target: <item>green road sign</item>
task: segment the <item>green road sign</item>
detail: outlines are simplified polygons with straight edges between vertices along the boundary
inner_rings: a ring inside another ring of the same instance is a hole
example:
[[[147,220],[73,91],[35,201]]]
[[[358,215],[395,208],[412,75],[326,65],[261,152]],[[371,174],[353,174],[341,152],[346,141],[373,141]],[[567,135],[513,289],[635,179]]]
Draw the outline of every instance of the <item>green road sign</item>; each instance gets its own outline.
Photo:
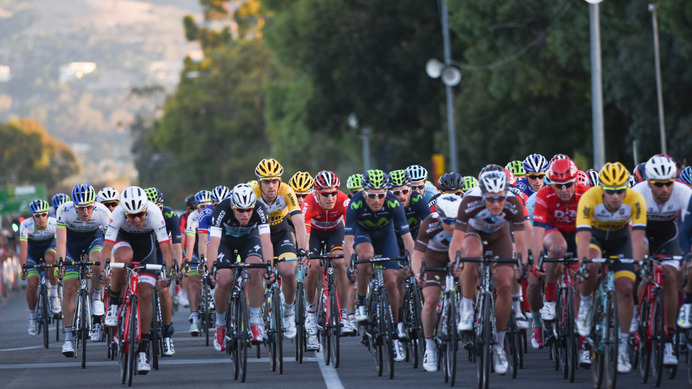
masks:
[[[46,187],[42,184],[37,184],[35,185],[25,185],[9,187],[0,187],[0,215],[4,215],[22,213],[29,213],[28,205],[35,199],[41,199],[48,200],[46,197]]]

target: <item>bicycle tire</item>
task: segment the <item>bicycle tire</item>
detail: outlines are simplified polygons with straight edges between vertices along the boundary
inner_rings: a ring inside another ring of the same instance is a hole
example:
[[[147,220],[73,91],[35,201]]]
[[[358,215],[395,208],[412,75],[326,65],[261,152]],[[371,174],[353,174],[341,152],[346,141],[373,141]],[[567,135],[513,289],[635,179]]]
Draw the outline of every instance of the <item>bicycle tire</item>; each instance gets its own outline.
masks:
[[[340,363],[340,338],[341,332],[340,328],[341,324],[339,307],[337,302],[338,296],[335,284],[331,283],[328,288],[329,292],[329,323],[328,327],[330,344],[330,355],[332,364],[334,368],[338,368]]]
[[[47,291],[45,285],[41,285],[41,292],[39,296],[39,302],[40,306],[37,312],[41,311],[42,319],[40,323],[43,331],[43,336],[44,346],[46,349],[49,348],[49,309],[49,305],[47,295]]]
[[[81,351],[81,365],[82,369],[86,369],[86,352],[87,336],[89,332],[90,327],[89,325],[87,304],[89,303],[85,291],[80,291],[78,299],[79,299],[80,309],[80,323],[78,327],[79,340]]]
[[[450,293],[449,296],[444,296],[447,298],[446,307],[446,326],[447,332],[445,338],[445,351],[446,373],[449,377],[449,383],[451,387],[455,386],[457,362],[458,341],[457,322],[456,324],[457,312],[457,306],[454,293]]]
[[[297,331],[295,343],[295,358],[297,362],[302,364],[303,360],[304,350],[306,343],[305,320],[305,306],[304,287],[302,282],[298,283],[296,298],[296,331]]]
[[[128,335],[129,339],[128,368],[128,377],[127,382],[129,387],[132,385],[133,376],[135,372],[138,347],[138,331],[139,333],[138,318],[139,314],[138,309],[138,299],[136,295],[132,295],[131,299]]]
[[[617,381],[618,350],[619,344],[619,321],[617,301],[614,291],[610,291],[606,294],[608,298],[606,307],[607,317],[606,340],[604,357],[605,363],[606,383],[608,389],[614,389]]]
[[[54,315],[54,316],[56,324],[56,342],[60,342],[60,321],[64,318],[63,313],[61,308],[60,314]],[[59,301],[62,302],[63,290],[63,284],[62,280],[58,280],[58,287],[57,296],[59,297]]]
[[[208,297],[207,293],[208,293],[206,282],[207,281],[203,279],[202,284],[199,311],[200,320],[202,325],[202,330],[204,334],[205,340],[205,344],[207,347],[210,345],[209,336],[209,331],[208,308]]]
[[[641,303],[639,317],[640,318],[638,331],[639,337],[639,357],[638,359],[641,382],[646,383],[650,374],[651,358],[651,339],[648,335],[648,330],[651,324],[649,321],[650,319],[650,312],[651,308],[646,291]]]
[[[230,357],[233,368],[233,379],[237,381],[239,372],[238,363],[238,356],[237,352],[238,344],[238,331],[239,327],[237,326],[238,320],[237,304],[234,290],[231,290],[231,294],[228,305],[225,324],[226,334],[224,341],[225,351]]]
[[[129,352],[129,348],[125,338],[125,327],[129,322],[126,318],[129,316],[125,315],[125,319],[124,321],[121,317],[117,327],[118,335],[118,357],[120,369],[121,377],[121,384],[125,384],[127,376],[128,370]],[[129,310],[127,306],[126,306],[125,310]]]
[[[391,307],[386,289],[382,288],[380,291],[380,302],[379,306],[381,311],[380,330],[383,335],[383,348],[384,364],[387,369],[389,379],[393,379],[394,375],[393,335],[394,333],[393,327],[394,323],[392,315]]]
[[[152,290],[152,324],[150,328],[150,346],[152,350],[152,366],[154,370],[158,370],[159,346],[160,337],[158,332],[160,328],[159,314],[159,307],[158,294],[156,290]]]
[[[282,305],[279,287],[275,284],[272,298],[272,316],[274,336],[274,345],[273,347],[275,355],[275,367],[279,374],[283,374],[283,346],[282,313]]]
[[[555,321],[544,323],[544,335],[543,333],[544,341],[548,342],[549,351],[554,363],[554,370],[559,371],[561,366],[560,351],[558,342],[554,335],[555,331],[555,326],[559,324]]]
[[[413,364],[413,368],[418,368],[422,357],[425,351],[425,347],[424,336],[422,326],[422,299],[419,287],[415,284],[411,286],[411,298],[410,302],[411,306],[411,311],[412,331],[410,331],[411,344],[411,348],[413,352],[413,356],[412,360]]]
[[[512,379],[516,379],[519,365],[518,361],[519,357],[517,353],[516,340],[519,336],[519,332],[516,326],[515,316],[513,311],[510,311],[510,315],[505,335],[504,344],[505,351],[508,361],[508,369]]]
[[[245,382],[247,373],[247,352],[249,345],[248,332],[250,328],[249,323],[249,314],[245,292],[241,288],[238,298],[239,303],[238,306],[238,322],[240,326],[238,342],[238,362],[239,374],[241,382]]]
[[[564,363],[565,374],[563,377],[567,379],[571,382],[574,382],[577,363],[577,339],[575,329],[575,323],[574,290],[572,286],[568,286],[565,290],[564,296],[565,302],[563,306],[563,318],[561,327],[563,334],[562,336],[563,348],[565,354]]]
[[[317,315],[318,321],[318,335],[321,342],[321,350],[325,363],[328,367],[332,362],[331,357],[331,348],[332,344],[329,338],[330,335],[328,331],[329,319],[330,319],[328,289],[325,284],[318,287],[318,311]]]
[[[659,387],[660,385],[663,374],[663,353],[665,345],[666,336],[665,319],[666,312],[665,311],[663,291],[662,289],[657,289],[654,293],[654,304],[652,308],[653,316],[652,314],[651,332],[652,336],[651,343],[651,367],[653,383],[655,387]]]
[[[384,368],[383,353],[383,346],[382,335],[379,331],[379,324],[382,319],[380,316],[379,305],[375,300],[375,293],[373,290],[368,301],[368,320],[366,325],[369,333],[369,344],[372,348],[372,352],[375,359],[375,367],[378,376],[382,376]]]

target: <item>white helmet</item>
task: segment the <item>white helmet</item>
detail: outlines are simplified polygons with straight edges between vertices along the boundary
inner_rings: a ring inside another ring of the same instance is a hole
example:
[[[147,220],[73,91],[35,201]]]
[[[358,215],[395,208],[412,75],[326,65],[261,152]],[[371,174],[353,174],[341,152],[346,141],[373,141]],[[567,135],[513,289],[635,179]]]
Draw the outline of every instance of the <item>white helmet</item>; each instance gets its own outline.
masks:
[[[126,213],[131,214],[136,214],[144,211],[147,209],[149,200],[147,195],[145,191],[140,187],[136,186],[132,186],[125,189],[122,193],[120,197],[120,204],[123,208]]]
[[[458,212],[462,199],[461,197],[455,194],[443,194],[437,198],[437,201],[435,205],[436,211],[440,216],[442,218],[453,219],[457,219]]]
[[[659,154],[650,158],[646,163],[645,167],[646,179],[649,180],[654,180],[658,181],[671,180],[675,178],[677,174],[677,167],[674,161],[670,158],[664,155]]]
[[[119,201],[120,194],[119,193],[115,188],[111,187],[104,187],[98,192],[97,197],[97,201],[103,203],[101,202],[115,201]]]
[[[428,175],[428,173],[426,169],[422,166],[418,165],[410,165],[412,166],[408,166],[405,170],[410,176],[411,177],[411,181],[417,181],[426,180]]]
[[[231,198],[231,205],[237,208],[244,209],[253,208],[256,203],[256,195],[254,190],[247,184],[238,184],[233,188]]]
[[[483,193],[499,193],[507,190],[508,184],[507,174],[501,166],[495,164],[491,164],[482,169],[479,175],[479,185]]]

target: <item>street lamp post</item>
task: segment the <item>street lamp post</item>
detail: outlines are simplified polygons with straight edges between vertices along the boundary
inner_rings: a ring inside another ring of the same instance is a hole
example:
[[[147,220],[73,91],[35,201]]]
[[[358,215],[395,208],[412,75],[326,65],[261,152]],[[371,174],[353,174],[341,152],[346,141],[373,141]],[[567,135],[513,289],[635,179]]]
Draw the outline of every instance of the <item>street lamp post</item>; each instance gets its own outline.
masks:
[[[657,91],[658,109],[659,121],[660,135],[661,151],[663,154],[667,154],[666,136],[665,132],[664,111],[662,92],[661,65],[660,60],[660,54],[657,17],[658,4],[649,4],[648,8],[652,15],[653,34],[654,42],[655,66]]]
[[[360,131],[362,141],[363,159],[363,163],[364,171],[370,170],[371,166],[370,157],[370,136],[372,133],[372,127],[362,127]],[[347,121],[350,127],[355,130],[359,130],[359,124],[358,119],[355,113],[352,113],[348,116]]]
[[[594,168],[599,169],[605,164],[604,133],[603,104],[601,55],[600,36],[599,3],[603,0],[586,0],[590,5],[590,44],[591,50],[590,57],[591,61],[592,87],[592,111],[593,133],[593,158]]]

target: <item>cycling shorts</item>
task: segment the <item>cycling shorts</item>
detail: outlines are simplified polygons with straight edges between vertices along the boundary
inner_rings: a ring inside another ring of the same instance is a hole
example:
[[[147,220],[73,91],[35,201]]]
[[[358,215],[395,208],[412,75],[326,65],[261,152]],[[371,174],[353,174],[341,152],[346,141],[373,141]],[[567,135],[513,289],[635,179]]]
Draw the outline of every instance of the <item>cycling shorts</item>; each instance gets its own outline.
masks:
[[[359,244],[366,243],[373,245],[374,254],[384,256],[382,257],[394,258],[399,256],[399,250],[394,229],[393,223],[388,223],[388,225],[377,230],[365,230],[360,224],[356,224],[354,234],[354,247],[358,246]],[[390,261],[384,262],[383,267],[386,269],[392,269],[397,270],[400,266],[400,261]]]
[[[80,240],[77,244],[68,241],[66,247],[66,256],[65,261],[79,261],[82,251],[85,251],[89,256],[93,252],[98,252],[102,250],[104,242],[103,238],[103,234],[101,230],[96,230],[92,240]],[[78,266],[72,265],[65,267],[65,272],[64,279],[78,278],[79,276],[78,272],[79,270]]]
[[[344,230],[344,224],[340,224],[333,229],[323,231],[314,229],[311,231],[309,244],[310,250],[310,254],[315,255],[319,255],[322,247],[322,241],[326,246],[327,252],[332,252],[336,250],[343,250]]]
[[[261,245],[258,232],[256,229],[249,234],[239,237],[235,237],[224,235],[221,240],[218,253],[217,260],[223,263],[235,263],[236,259],[234,251],[238,249],[238,254],[243,262],[249,257],[254,256],[263,260]]]

